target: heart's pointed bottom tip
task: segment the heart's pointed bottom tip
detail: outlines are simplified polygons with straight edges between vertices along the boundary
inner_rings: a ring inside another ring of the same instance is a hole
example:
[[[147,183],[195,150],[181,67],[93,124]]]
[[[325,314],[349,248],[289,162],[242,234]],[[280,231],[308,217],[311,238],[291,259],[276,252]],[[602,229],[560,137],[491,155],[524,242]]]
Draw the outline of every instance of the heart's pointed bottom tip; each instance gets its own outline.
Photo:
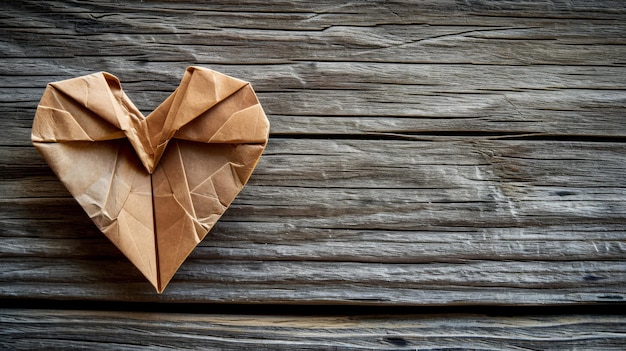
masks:
[[[155,289],[158,294],[162,294],[165,289],[165,286],[154,286]]]

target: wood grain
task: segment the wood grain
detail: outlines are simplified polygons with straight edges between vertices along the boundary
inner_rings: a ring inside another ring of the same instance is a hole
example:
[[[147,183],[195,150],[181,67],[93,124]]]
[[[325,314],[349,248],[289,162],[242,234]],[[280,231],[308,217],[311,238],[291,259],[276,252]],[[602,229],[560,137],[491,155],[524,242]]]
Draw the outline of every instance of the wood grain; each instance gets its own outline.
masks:
[[[0,314],[0,347],[14,350],[47,349],[73,350],[111,348],[118,350],[160,350],[169,349],[186,350],[209,349],[232,350],[248,349],[263,350],[317,350],[321,349],[344,350],[405,350],[426,349],[449,350],[556,350],[573,349],[596,350],[622,350],[626,339],[626,326],[620,316],[594,315],[496,317],[483,315],[407,315],[402,317],[378,316],[310,316],[302,317],[290,315],[265,316],[261,315],[234,316],[230,315],[164,314],[139,312],[66,311],[42,310],[2,310]]]
[[[622,302],[626,299],[626,152],[626,60],[626,9],[622,2],[533,2],[451,1],[346,3],[285,1],[268,5],[238,1],[207,5],[201,2],[112,3],[89,1],[27,1],[3,3],[0,18],[0,127],[4,132],[0,149],[0,298],[39,298],[124,301],[421,305],[526,305]],[[46,83],[104,69],[120,77],[127,93],[145,113],[155,108],[177,85],[185,67],[194,63],[251,81],[272,123],[270,144],[250,182],[215,229],[186,262],[163,295],[155,295],[145,281],[96,229],[29,144],[30,128],[37,104]]]

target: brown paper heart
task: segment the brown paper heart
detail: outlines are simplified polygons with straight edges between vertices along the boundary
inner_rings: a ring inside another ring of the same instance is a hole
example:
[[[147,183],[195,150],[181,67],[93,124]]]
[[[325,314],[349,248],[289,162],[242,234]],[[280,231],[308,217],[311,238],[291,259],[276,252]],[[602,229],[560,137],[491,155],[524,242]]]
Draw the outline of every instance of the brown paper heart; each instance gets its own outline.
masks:
[[[180,85],[155,111],[144,117],[125,94],[116,76],[102,72],[49,84],[39,104],[33,124],[32,139],[34,145],[55,173],[97,226],[128,258],[161,293],[184,260],[214,225],[247,182],[267,143],[269,123],[249,83],[201,67],[188,67]]]

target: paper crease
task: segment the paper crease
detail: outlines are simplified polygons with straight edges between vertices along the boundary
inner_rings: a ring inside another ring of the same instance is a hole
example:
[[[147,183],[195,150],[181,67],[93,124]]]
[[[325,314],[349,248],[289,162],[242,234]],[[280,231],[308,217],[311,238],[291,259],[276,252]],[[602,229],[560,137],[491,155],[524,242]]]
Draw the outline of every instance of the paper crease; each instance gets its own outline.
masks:
[[[166,100],[147,116],[142,115],[124,92],[118,78],[108,73],[101,72],[49,84],[44,93],[33,122],[32,139],[34,145],[59,178],[99,228],[137,267],[160,293],[164,289],[184,260],[215,224],[248,180],[267,143],[269,123],[249,83],[200,67],[188,67],[179,86]],[[69,144],[78,141],[82,142],[69,148],[45,146]]]

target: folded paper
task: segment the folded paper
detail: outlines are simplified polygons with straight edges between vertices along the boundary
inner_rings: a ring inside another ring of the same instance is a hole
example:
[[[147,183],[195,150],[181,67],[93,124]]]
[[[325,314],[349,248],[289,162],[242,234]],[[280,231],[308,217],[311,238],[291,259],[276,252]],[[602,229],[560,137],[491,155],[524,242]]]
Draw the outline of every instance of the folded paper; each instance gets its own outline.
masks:
[[[247,182],[267,143],[270,124],[250,84],[205,68],[188,67],[179,86],[155,111],[144,117],[122,90],[120,82],[114,75],[103,72],[48,84],[38,107],[32,129],[32,142],[58,177],[101,231],[114,243],[161,293],[181,264],[214,225]]]

